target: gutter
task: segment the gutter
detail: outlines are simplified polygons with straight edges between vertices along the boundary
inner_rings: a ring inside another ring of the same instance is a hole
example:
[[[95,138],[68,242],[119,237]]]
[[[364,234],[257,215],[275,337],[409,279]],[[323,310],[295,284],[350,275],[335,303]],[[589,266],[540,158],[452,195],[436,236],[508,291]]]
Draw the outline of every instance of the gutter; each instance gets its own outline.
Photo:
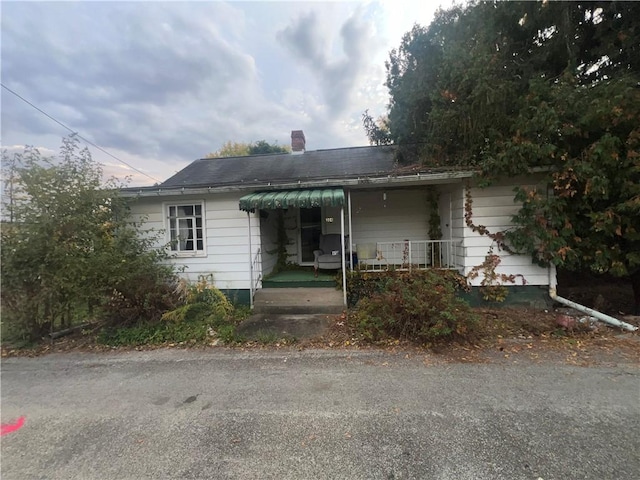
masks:
[[[557,289],[556,270],[555,265],[550,265],[548,269],[549,281],[549,294],[550,298],[557,302],[594,317],[610,325],[624,329],[632,332],[638,330],[638,327],[632,325],[600,312],[562,297],[557,295]]]
[[[281,183],[275,182],[260,182],[252,184],[242,184],[189,187],[184,186],[164,187],[160,186],[144,187],[128,187],[120,191],[123,197],[148,197],[190,195],[200,195],[212,193],[244,192],[264,189],[271,190],[300,189],[335,187],[367,187],[386,186],[391,184],[410,185],[437,184],[455,183],[472,177],[473,172],[465,171],[453,171],[455,172],[433,173],[427,174],[421,173],[397,176],[388,175],[377,177],[361,177],[346,179],[307,180],[303,181]]]

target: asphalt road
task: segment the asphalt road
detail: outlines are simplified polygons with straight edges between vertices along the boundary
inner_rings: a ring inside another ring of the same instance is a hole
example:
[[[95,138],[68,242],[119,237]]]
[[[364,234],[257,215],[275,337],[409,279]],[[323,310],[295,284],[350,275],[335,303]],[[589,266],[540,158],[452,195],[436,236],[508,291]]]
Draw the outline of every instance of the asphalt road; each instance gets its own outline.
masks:
[[[24,414],[24,427],[1,438],[1,479],[332,479],[615,479],[640,479],[640,370],[634,365],[584,368],[558,364],[429,365],[420,357],[412,358],[381,352],[264,352],[159,350],[148,352],[49,355],[44,357],[4,359],[1,368],[2,423],[11,423]]]

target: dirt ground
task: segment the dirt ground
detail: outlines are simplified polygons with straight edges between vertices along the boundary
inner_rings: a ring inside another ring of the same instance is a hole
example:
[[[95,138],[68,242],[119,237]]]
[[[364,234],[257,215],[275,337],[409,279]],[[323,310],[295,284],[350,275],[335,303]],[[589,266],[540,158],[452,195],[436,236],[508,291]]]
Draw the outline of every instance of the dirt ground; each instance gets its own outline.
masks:
[[[586,273],[579,274],[559,270],[557,278],[558,282],[558,295],[615,317],[619,317],[633,313],[634,309],[633,290],[629,281],[615,277],[597,276]]]
[[[328,331],[320,337],[301,341],[281,340],[266,344],[255,341],[229,347],[225,346],[190,343],[137,347],[110,347],[96,344],[92,336],[79,334],[58,339],[53,343],[45,343],[31,349],[21,350],[2,348],[2,357],[13,356],[37,356],[49,353],[59,353],[73,351],[102,352],[112,352],[128,350],[147,350],[159,348],[187,348],[198,349],[221,348],[243,351],[270,349],[281,350],[332,349],[346,351],[377,349],[385,350],[390,353],[424,357],[425,364],[452,363],[564,363],[583,366],[629,364],[640,366],[640,331],[631,333],[600,324],[594,330],[579,322],[571,330],[557,324],[558,312],[527,309],[500,308],[496,309],[475,309],[480,321],[480,335],[471,341],[446,344],[418,345],[407,342],[392,340],[373,345],[363,340],[349,324],[346,314],[328,317],[330,325]],[[640,317],[636,317],[635,325],[640,324]]]
[[[303,347],[338,348],[381,348],[413,355],[428,353],[433,354],[433,361],[481,363],[506,362],[564,362],[576,365],[584,365],[630,363],[640,366],[640,332],[626,332],[601,324],[592,329],[578,322],[573,329],[567,329],[557,324],[558,312],[518,308],[502,308],[498,309],[476,309],[480,322],[480,335],[472,341],[418,346],[395,340],[373,346],[361,341],[343,319],[336,319],[327,335],[321,339],[306,342]],[[640,317],[636,317],[635,325],[640,325]]]

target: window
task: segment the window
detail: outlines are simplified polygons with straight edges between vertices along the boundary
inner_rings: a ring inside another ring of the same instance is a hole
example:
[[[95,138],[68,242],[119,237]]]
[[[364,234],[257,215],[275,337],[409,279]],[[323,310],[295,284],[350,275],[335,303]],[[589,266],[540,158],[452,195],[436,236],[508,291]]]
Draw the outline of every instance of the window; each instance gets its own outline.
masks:
[[[203,223],[203,206],[201,202],[194,204],[168,205],[168,211],[169,229],[171,251],[176,252],[204,252]]]

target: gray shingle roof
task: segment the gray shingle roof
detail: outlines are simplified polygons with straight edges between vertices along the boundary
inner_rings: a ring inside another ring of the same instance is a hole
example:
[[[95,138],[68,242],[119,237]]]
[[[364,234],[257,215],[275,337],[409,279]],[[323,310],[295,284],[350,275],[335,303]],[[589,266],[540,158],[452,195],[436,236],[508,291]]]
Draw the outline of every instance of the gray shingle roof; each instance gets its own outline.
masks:
[[[395,170],[394,146],[370,146],[311,151],[300,154],[276,154],[196,160],[159,186],[168,188],[209,186],[267,184],[277,184],[329,179],[355,178],[390,174]]]

